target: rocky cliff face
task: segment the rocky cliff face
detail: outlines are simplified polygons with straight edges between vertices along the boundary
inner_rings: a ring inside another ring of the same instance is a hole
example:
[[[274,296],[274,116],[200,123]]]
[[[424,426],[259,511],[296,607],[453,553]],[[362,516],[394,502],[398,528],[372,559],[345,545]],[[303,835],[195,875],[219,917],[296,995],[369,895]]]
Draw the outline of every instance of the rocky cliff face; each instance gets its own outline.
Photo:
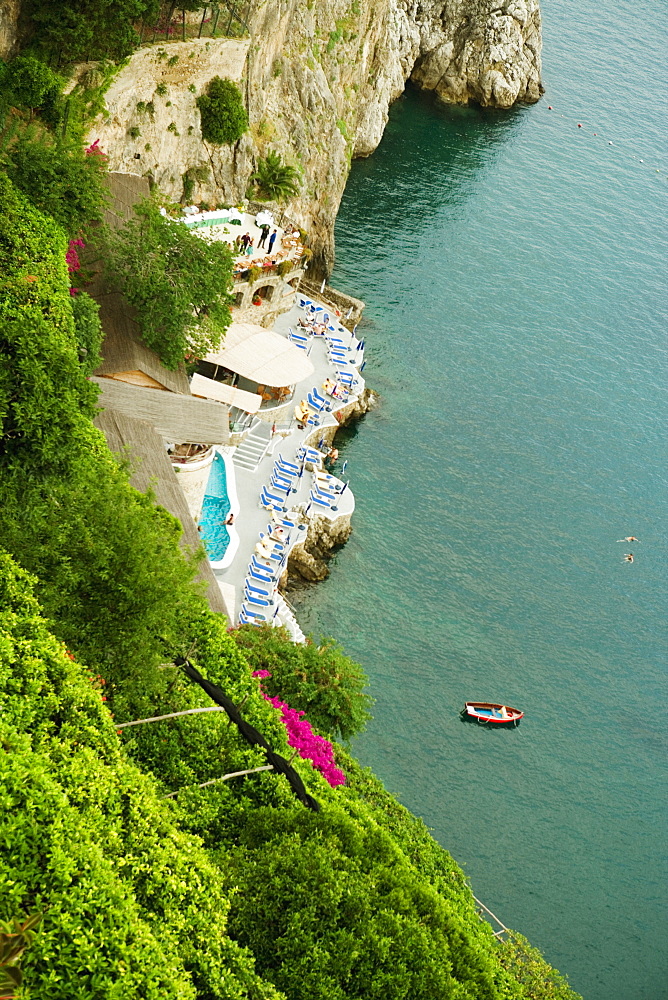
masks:
[[[401,94],[408,78],[424,88],[433,90],[445,101],[509,107],[517,101],[536,101],[541,93],[541,41],[539,0],[316,0],[286,0],[256,4],[253,15],[246,81],[255,155],[274,147],[303,169],[305,181],[302,194],[289,209],[313,234],[319,271],[328,272],[333,262],[333,224],[353,156],[367,156],[377,147],[387,121],[389,104]]]
[[[541,94],[540,15],[538,0],[250,0],[250,41],[199,40],[168,43],[161,58],[158,45],[140,50],[118,74],[108,94],[109,116],[96,122],[90,138],[100,138],[114,169],[151,175],[165,194],[178,201],[183,194],[183,174],[194,178],[193,200],[230,203],[242,200],[259,157],[272,148],[303,172],[301,193],[285,207],[289,216],[311,232],[314,257],[311,269],[316,275],[330,272],[333,261],[333,226],[352,157],[370,155],[381,139],[390,105],[402,92],[407,79],[435,92],[445,101],[509,107],[516,101],[536,101]],[[250,112],[250,131],[233,147],[211,147],[202,141],[195,99],[213,75],[227,76],[241,83]],[[13,38],[19,0],[0,0],[0,31]],[[139,108],[151,104],[151,113]]]

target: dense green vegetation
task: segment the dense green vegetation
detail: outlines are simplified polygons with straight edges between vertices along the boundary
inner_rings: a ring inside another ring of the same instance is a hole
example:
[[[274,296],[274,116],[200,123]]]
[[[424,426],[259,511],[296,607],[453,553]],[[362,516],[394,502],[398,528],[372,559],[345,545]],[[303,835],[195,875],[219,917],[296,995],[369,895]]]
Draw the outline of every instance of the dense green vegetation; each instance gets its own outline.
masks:
[[[136,216],[118,231],[106,230],[96,239],[105,260],[105,272],[136,309],[143,339],[158,355],[167,368],[176,369],[188,352],[200,357],[217,348],[231,320],[230,305],[232,298],[228,291],[232,286],[232,256],[227,243],[203,240],[182,223],[163,216],[155,202],[144,202],[136,207]]]
[[[239,89],[232,81],[215,76],[208,84],[205,94],[198,97],[196,102],[200,111],[202,136],[206,141],[218,145],[235,143],[247,129],[249,124],[248,115]]]
[[[42,110],[13,96],[0,176],[0,464],[0,834],[0,923],[22,927],[30,916],[41,920],[20,959],[26,996],[48,1000],[352,1000],[574,1000],[572,991],[526,942],[501,944],[479,917],[460,868],[413,817],[339,746],[335,752],[348,784],[333,789],[304,759],[293,762],[322,811],[311,814],[296,800],[284,778],[270,770],[222,781],[224,775],[261,766],[265,759],[219,711],[121,729],[123,721],[211,706],[211,701],[174,662],[187,655],[207,679],[219,685],[278,753],[290,756],[285,729],[251,672],[266,669],[265,690],[304,712],[322,733],[347,739],[364,726],[369,706],[363,671],[332,641],[296,647],[279,631],[242,629],[228,634],[225,620],[209,610],[194,580],[198,557],[179,548],[180,527],[174,518],[130,486],[127,468],[114,459],[93,423],[97,387],[86,379],[99,351],[100,326],[93,300],[70,294],[69,240],[101,210],[101,187],[91,187],[80,202],[50,179],[49,166],[61,156],[65,176],[69,162]],[[150,204],[123,234],[98,241],[108,266],[151,328],[179,339],[165,312],[179,313],[187,341],[219,333],[226,323],[228,259],[207,257],[208,246]],[[41,143],[33,179],[26,181],[14,160],[20,143]],[[119,259],[124,252],[141,276],[134,285]],[[85,7],[73,1],[63,6],[64,17]],[[35,95],[48,76],[34,70]],[[173,297],[154,308],[148,300],[172,293]],[[71,163],[86,154],[72,144]]]
[[[21,962],[30,997],[74,999],[135,997],[145,1000],[182,997],[277,998],[277,994],[254,975],[252,957],[230,939],[225,929],[229,903],[219,870],[194,838],[181,832],[154,782],[131,763],[120,746],[112,720],[86,670],[69,660],[62,645],[50,635],[32,593],[29,578],[5,555],[0,555],[0,762],[3,804],[0,843],[0,915],[5,921],[30,908],[43,916],[40,929]]]
[[[117,59],[127,55],[140,43],[135,26],[143,18],[149,23],[157,17],[161,6],[160,0],[59,0],[58,4],[50,0],[27,0],[26,12],[32,24],[38,44],[48,52],[58,56],[64,61],[90,60],[110,56]]]
[[[255,185],[255,192],[258,197],[265,200],[285,201],[299,193],[300,181],[300,175],[298,169],[283,163],[281,155],[273,151],[269,151],[266,157],[259,160],[256,170],[249,180]]]
[[[235,632],[236,643],[244,650],[247,661],[257,670],[269,671],[271,676],[263,679],[263,687],[269,696],[277,696],[295,709],[303,711],[316,729],[330,737],[347,740],[362,731],[370,716],[371,698],[364,693],[366,678],[360,666],[350,659],[333,639],[323,639],[319,646],[310,641],[303,645],[293,643],[285,631],[267,625],[261,627],[243,626]]]

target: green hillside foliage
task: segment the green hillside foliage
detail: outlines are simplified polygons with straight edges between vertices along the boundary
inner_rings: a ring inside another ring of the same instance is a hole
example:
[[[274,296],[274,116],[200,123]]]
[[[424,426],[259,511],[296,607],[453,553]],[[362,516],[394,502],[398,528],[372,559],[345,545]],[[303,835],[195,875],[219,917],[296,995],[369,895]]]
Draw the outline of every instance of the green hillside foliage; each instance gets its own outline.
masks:
[[[58,222],[70,237],[75,237],[90,224],[101,220],[105,196],[103,179],[107,158],[97,155],[87,155],[81,140],[85,118],[99,109],[95,103],[97,94],[111,78],[111,71],[101,74],[106,83],[89,91],[77,86],[74,96],[66,98],[61,94],[66,81],[33,55],[19,55],[8,64],[0,63],[0,167],[30,200],[32,205]]]
[[[196,566],[179,552],[180,524],[129,485],[128,472],[110,455],[103,437],[92,425],[97,393],[96,385],[87,380],[81,364],[66,262],[67,240],[57,225],[39,212],[0,174],[0,197],[4,210],[0,219],[0,273],[4,274],[0,298],[0,473],[3,483],[3,502],[0,506],[0,543],[39,579],[39,597],[62,639],[94,663],[114,665],[130,686],[151,693],[151,670],[163,657],[163,641],[181,633],[179,621],[185,609],[203,604],[192,584]]]
[[[11,107],[28,112],[32,115],[39,113],[41,118],[53,127],[61,123],[63,114],[61,91],[65,81],[43,62],[32,55],[20,54],[8,65],[0,64],[0,109],[4,113]]]
[[[0,554],[0,767],[3,805],[0,841],[0,919],[7,922],[29,906],[43,916],[40,929],[22,959],[27,996],[73,1000],[136,998],[143,1000],[253,997],[279,1000],[280,994],[259,981],[253,970],[252,958],[230,939],[225,928],[229,905],[219,871],[193,837],[180,833],[152,781],[128,761],[119,744],[111,718],[86,669],[72,662],[45,626],[27,577],[5,554]]]
[[[90,375],[101,363],[100,351],[103,338],[103,334],[99,317],[99,305],[86,292],[80,291],[72,299],[71,304],[75,330],[76,345],[81,366],[85,375]]]
[[[271,677],[263,678],[262,685],[268,695],[278,697],[295,709],[303,711],[317,730],[331,737],[347,740],[362,731],[371,717],[369,710],[373,701],[364,691],[367,681],[363,669],[347,656],[333,639],[323,639],[319,646],[310,641],[303,645],[293,643],[285,630],[266,625],[261,627],[243,626],[234,632],[237,644],[243,649],[246,657],[256,670],[269,670]]]
[[[232,255],[226,243],[202,239],[181,222],[172,220],[162,215],[157,205],[147,201],[135,207],[136,215],[119,231],[107,230],[98,240],[106,265],[106,272],[136,310],[143,340],[156,353],[167,368],[176,369],[188,352],[200,356],[217,349],[231,319]]]
[[[0,173],[0,271],[1,279],[0,313],[2,353],[0,357],[0,459],[20,468],[21,473],[65,470],[70,465],[70,457],[81,448],[79,430],[94,413],[96,390],[86,379],[80,367],[76,345],[66,260],[67,241],[63,232],[54,221],[44,216]]]
[[[501,945],[479,916],[461,870],[428,832],[340,747],[336,756],[348,783],[334,789],[303,759],[293,763],[322,810],[313,814],[298,803],[284,778],[270,770],[228,780],[230,773],[261,767],[266,760],[219,711],[119,729],[124,722],[212,705],[210,699],[173,662],[187,656],[207,678],[220,686],[279,754],[290,755],[284,727],[251,672],[259,663],[275,672],[276,690],[311,712],[324,732],[350,734],[363,724],[367,711],[363,672],[332,642],[292,650],[283,636],[266,636],[266,649],[244,631],[230,635],[224,619],[209,610],[195,583],[196,560],[181,551],[179,522],[129,485],[128,469],[112,457],[92,421],[97,396],[82,364],[83,324],[95,325],[88,305],[78,314],[69,293],[65,232],[0,174],[0,449],[3,501],[0,512],[0,757],[0,922],[23,921],[39,914],[42,922],[21,958],[26,996],[46,1000],[372,1000],[577,1000],[563,980],[523,940]]]
[[[64,62],[87,61],[108,56],[118,59],[130,54],[141,40],[134,26],[144,17],[149,23],[155,20],[161,7],[160,0],[60,0],[56,3],[51,0],[27,0],[26,11],[33,28],[35,44]]]

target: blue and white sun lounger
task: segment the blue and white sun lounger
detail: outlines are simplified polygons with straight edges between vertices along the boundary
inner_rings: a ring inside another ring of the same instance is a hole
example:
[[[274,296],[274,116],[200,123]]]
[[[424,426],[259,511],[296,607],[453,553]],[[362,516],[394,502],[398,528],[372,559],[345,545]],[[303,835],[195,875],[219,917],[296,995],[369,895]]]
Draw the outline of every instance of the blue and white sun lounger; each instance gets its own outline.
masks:
[[[273,602],[260,597],[256,597],[246,592],[245,595],[245,603],[258,607],[263,608],[269,608],[273,606]]]
[[[266,509],[284,512],[285,508],[286,499],[271,494],[265,489],[263,489],[260,495],[260,505]]]
[[[271,585],[275,582],[273,578],[267,574],[260,572],[253,566],[249,565],[248,570],[248,576],[257,583],[262,583]]]
[[[299,472],[300,468],[298,464],[289,461],[283,458],[282,454],[280,452],[277,457],[276,462],[279,463],[287,469],[292,469],[296,475]]]

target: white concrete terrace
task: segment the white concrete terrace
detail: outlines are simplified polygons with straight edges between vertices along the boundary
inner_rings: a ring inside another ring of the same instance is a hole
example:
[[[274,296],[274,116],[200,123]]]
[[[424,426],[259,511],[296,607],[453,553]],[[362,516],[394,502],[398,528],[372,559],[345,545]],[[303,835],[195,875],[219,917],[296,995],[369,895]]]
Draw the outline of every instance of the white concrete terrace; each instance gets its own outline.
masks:
[[[341,518],[349,519],[355,508],[354,494],[341,479],[333,477],[328,481],[317,478],[318,473],[311,462],[303,463],[298,460],[299,449],[308,444],[316,448],[320,443],[326,453],[339,423],[334,413],[357,402],[365,384],[355,364],[361,364],[363,354],[356,350],[358,342],[352,333],[344,327],[332,309],[315,302],[319,315],[328,314],[334,330],[326,330],[329,336],[343,341],[343,353],[348,357],[345,362],[332,360],[325,336],[309,336],[305,349],[315,369],[314,374],[297,385],[293,400],[288,407],[283,406],[273,414],[274,424],[270,424],[272,412],[263,412],[264,426],[258,420],[253,425],[267,436],[266,452],[254,470],[235,465],[236,490],[239,502],[239,513],[234,522],[240,542],[235,558],[227,568],[214,572],[235,624],[239,620],[249,563],[254,552],[274,583],[250,580],[255,587],[273,592],[286,566],[275,559],[260,558],[256,550],[261,532],[268,534],[279,520],[294,510],[295,526],[287,529],[279,541],[288,551],[306,537],[309,523],[317,517],[334,522]],[[328,409],[323,409],[312,425],[299,424],[294,414],[294,401],[305,400],[314,387],[324,397],[323,385],[327,379],[336,381],[338,372],[344,372],[354,380],[352,390],[345,401],[326,396]],[[248,605],[255,614],[267,620],[286,624],[294,634],[294,621],[290,622],[291,613],[285,602],[272,594],[267,605]],[[274,463],[279,455],[287,462],[302,466],[302,474],[294,477],[289,493],[270,488],[270,482]],[[297,294],[295,304],[290,311],[280,316],[272,329],[286,337],[290,328],[297,332],[299,319],[306,316],[306,309],[297,304],[303,297]],[[334,494],[329,507],[316,505],[310,497],[316,481],[322,488],[342,491]],[[260,506],[260,494],[263,487],[268,487],[282,501],[277,505],[284,509],[273,512]]]

